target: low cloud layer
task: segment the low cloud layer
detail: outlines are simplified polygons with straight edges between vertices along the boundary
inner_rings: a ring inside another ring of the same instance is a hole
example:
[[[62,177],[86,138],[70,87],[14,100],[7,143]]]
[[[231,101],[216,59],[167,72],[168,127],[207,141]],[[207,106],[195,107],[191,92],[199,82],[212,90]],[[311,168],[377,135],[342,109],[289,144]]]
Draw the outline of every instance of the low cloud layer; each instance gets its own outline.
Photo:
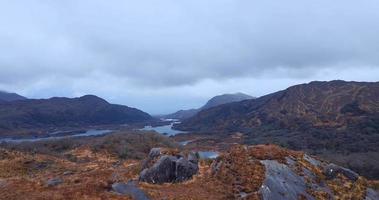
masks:
[[[173,111],[180,108],[199,106],[208,98],[219,93],[240,91],[259,96],[298,83],[314,80],[344,79],[366,81],[379,81],[379,4],[373,0],[354,1],[350,0],[313,0],[309,1],[293,0],[282,2],[273,0],[263,1],[226,0],[203,1],[199,0],[185,1],[164,0],[160,1],[129,1],[119,0],[103,1],[97,0],[37,1],[5,0],[0,3],[0,89],[15,91],[33,98],[44,98],[52,96],[76,96],[89,93],[97,94],[113,102],[134,106],[155,114]]]

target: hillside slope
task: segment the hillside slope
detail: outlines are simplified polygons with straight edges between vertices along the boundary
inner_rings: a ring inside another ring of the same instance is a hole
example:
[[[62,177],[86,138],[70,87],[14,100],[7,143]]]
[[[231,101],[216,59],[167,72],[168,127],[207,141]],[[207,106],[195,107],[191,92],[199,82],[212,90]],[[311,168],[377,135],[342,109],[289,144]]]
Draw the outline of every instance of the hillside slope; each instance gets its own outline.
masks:
[[[54,127],[71,126],[94,125],[117,124],[140,122],[147,121],[153,119],[150,115],[137,109],[125,106],[112,104],[98,97],[91,95],[87,95],[79,98],[60,98],[56,97],[49,99],[31,100],[17,101],[0,104],[0,129],[4,130],[21,129]]]
[[[177,126],[185,130],[202,130],[233,129],[238,130],[270,125],[276,127],[292,129],[298,129],[305,126],[339,128],[345,128],[349,125],[372,120],[377,118],[379,114],[379,83],[348,82],[340,81],[333,81],[329,82],[312,82],[308,84],[304,84],[291,87],[285,90],[270,94],[256,99],[240,102],[228,104],[200,112],[194,117]]]
[[[248,144],[258,144],[273,143],[296,150],[303,150],[348,167],[370,178],[379,178],[379,162],[375,158],[379,158],[379,83],[333,81],[329,82],[312,82],[308,84],[296,85],[285,90],[270,94],[256,99],[222,105],[200,112],[195,116],[176,125],[175,128],[188,131],[204,132],[215,137],[226,137],[230,133],[239,132],[243,133],[243,143]]]
[[[22,96],[15,93],[10,93],[2,91],[0,91],[0,102],[6,102],[20,100],[24,100],[28,98]]]

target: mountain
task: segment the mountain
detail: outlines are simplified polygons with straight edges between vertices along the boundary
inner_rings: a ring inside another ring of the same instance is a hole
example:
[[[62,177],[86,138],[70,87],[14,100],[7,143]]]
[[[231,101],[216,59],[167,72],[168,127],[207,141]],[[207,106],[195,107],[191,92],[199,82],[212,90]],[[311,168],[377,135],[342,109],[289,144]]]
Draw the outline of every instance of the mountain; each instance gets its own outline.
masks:
[[[191,117],[195,115],[199,112],[199,109],[190,109],[186,110],[180,110],[174,113],[162,116],[164,117],[162,118],[171,119],[186,119]]]
[[[249,99],[253,99],[254,97],[241,93],[236,93],[234,94],[225,94],[216,96],[210,99],[205,105],[200,108],[196,109],[182,110],[176,112],[168,115],[165,115],[164,118],[179,119],[186,119],[191,117],[197,114],[198,112],[214,107],[224,104],[233,102],[237,102]]]
[[[210,99],[205,105],[200,108],[200,110],[204,110],[221,105],[233,102],[238,102],[249,99],[253,99],[254,97],[251,96],[243,93],[237,93],[233,94],[225,94],[216,96]]]
[[[137,109],[125,106],[112,104],[96,96],[91,95],[87,95],[79,98],[66,98],[56,97],[48,99],[30,99],[22,101],[16,101],[0,104],[0,129],[5,130],[38,128],[59,127],[73,126],[94,125],[119,124],[140,122],[144,122],[153,119],[150,115]]]
[[[257,144],[274,143],[292,149],[305,151],[348,167],[368,177],[379,178],[379,162],[371,158],[379,156],[379,82],[352,82],[338,81],[322,82],[316,81],[311,83],[293,86],[285,90],[273,93],[256,99],[226,104],[199,112],[196,116],[185,120],[180,124],[176,124],[174,128],[181,130],[211,133],[225,137],[230,133],[239,132],[243,134],[245,144]]]
[[[197,115],[185,121],[177,126],[184,130],[248,130],[252,128],[267,126],[273,126],[278,128],[299,129],[306,127],[342,128],[347,128],[352,124],[358,124],[358,122],[368,122],[379,117],[379,83],[332,81],[330,82],[312,82],[308,84],[296,85],[285,90],[274,93],[255,99],[240,102],[230,103],[199,112]]]
[[[24,100],[28,98],[22,96],[15,93],[7,93],[9,92],[0,91],[0,103],[2,102],[6,102],[20,100]]]

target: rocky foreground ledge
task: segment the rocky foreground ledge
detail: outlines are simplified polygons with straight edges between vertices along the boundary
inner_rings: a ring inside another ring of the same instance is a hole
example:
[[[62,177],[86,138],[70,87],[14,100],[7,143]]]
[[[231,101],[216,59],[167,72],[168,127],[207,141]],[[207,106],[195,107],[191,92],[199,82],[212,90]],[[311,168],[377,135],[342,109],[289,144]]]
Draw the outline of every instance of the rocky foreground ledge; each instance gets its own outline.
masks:
[[[223,155],[213,162],[211,168],[212,175],[232,188],[233,194],[230,198],[239,199],[261,199],[270,200],[295,199],[379,199],[379,194],[368,186],[367,180],[350,170],[336,165],[321,161],[301,152],[291,151],[272,145],[260,145],[256,146],[236,146],[227,153]]]
[[[208,165],[204,162],[199,162],[198,158],[195,153],[191,152],[187,154],[156,148],[151,150],[148,158],[144,161],[142,170],[139,180],[146,183],[140,186],[147,190],[153,188],[167,190],[171,187],[175,189],[184,186],[195,191],[200,189],[194,184],[199,184],[208,189],[208,194],[211,199],[262,199],[266,200],[301,199],[366,199],[368,200],[379,199],[379,193],[372,188],[370,188],[367,180],[351,170],[329,163],[322,161],[301,152],[291,151],[272,145],[260,145],[256,146],[236,146],[211,162],[208,161]],[[200,199],[198,192],[194,192],[183,199]],[[163,183],[173,183],[169,185],[150,186],[152,184],[161,184]],[[204,169],[199,171],[199,167]],[[172,193],[177,192],[173,190]],[[180,183],[184,181],[188,182]]]
[[[370,181],[350,170],[318,159],[302,152],[292,151],[273,145],[266,145],[248,146],[236,145],[226,152],[221,153],[216,159],[200,159],[195,152],[166,148],[153,148],[145,160],[121,160],[111,155],[86,149],[77,149],[72,151],[72,156],[76,157],[75,161],[53,156],[6,150],[0,150],[0,199],[135,199],[139,200],[158,199],[210,199],[214,200],[235,199],[294,200],[301,199],[354,199],[375,200],[379,199],[377,182]]]

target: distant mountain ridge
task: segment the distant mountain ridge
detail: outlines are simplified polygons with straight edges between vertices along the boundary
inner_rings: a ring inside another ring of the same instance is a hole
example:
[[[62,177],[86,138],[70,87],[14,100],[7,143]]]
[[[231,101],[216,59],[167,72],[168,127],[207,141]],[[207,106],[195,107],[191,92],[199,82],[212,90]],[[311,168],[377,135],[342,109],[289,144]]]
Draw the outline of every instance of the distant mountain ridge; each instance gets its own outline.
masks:
[[[95,125],[118,124],[145,122],[153,119],[149,114],[148,114],[135,108],[131,108],[123,105],[110,104],[105,100],[93,95],[88,95],[77,98],[54,97],[49,99],[31,99],[20,101],[16,101],[0,104],[0,130],[29,129],[38,128],[55,127],[78,126]]]
[[[20,100],[24,100],[28,98],[22,96],[15,93],[11,93],[2,91],[0,91],[0,102],[6,102]]]
[[[225,94],[216,96],[210,99],[204,106],[200,108],[200,110],[204,110],[221,105],[233,102],[237,102],[249,99],[253,99],[254,97],[251,96],[243,93],[237,93],[233,94]]]
[[[214,107],[224,104],[228,103],[241,101],[255,98],[251,96],[243,93],[235,93],[233,94],[224,94],[216,96],[207,101],[207,103],[203,106],[202,107],[197,109],[181,110],[171,114],[163,116],[166,118],[177,119],[186,119],[191,117],[197,114],[198,112]]]

